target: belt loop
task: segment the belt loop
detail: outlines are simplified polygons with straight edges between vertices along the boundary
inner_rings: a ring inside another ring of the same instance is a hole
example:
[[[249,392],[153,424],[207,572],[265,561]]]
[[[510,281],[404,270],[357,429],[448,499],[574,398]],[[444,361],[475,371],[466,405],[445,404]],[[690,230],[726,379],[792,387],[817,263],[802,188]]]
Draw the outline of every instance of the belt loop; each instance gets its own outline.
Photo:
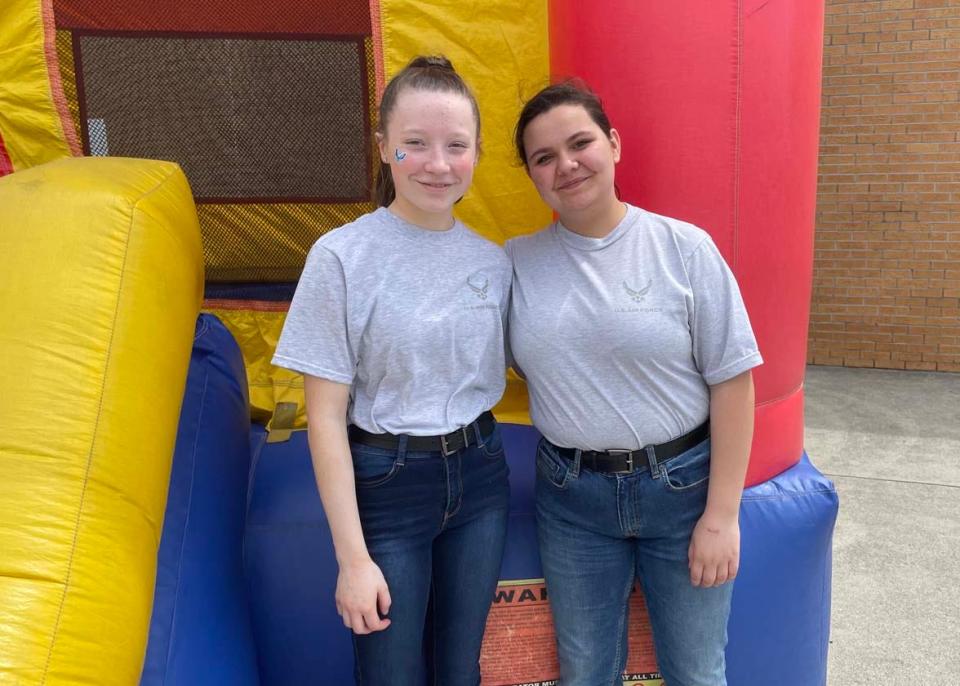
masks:
[[[582,449],[576,448],[574,454],[573,463],[571,467],[570,473],[573,478],[578,478],[580,472],[581,464]]]
[[[660,474],[654,445],[650,444],[645,447],[646,454],[650,472],[653,479],[657,479],[660,478]]]
[[[401,467],[404,466],[407,449],[408,436],[405,434],[398,435],[397,458],[397,465]]]
[[[483,445],[483,438],[479,424],[479,420],[476,420],[470,424],[471,428],[472,428],[475,440],[475,445],[479,447],[479,446]]]

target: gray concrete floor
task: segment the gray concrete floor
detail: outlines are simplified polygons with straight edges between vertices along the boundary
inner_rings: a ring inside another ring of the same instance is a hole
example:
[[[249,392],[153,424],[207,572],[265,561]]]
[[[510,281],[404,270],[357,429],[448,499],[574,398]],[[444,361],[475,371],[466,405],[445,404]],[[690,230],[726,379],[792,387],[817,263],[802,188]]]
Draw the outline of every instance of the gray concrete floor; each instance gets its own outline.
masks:
[[[828,677],[829,686],[960,686],[960,374],[812,367],[807,367],[805,448],[814,464],[834,481],[841,500],[834,540],[832,616]]]

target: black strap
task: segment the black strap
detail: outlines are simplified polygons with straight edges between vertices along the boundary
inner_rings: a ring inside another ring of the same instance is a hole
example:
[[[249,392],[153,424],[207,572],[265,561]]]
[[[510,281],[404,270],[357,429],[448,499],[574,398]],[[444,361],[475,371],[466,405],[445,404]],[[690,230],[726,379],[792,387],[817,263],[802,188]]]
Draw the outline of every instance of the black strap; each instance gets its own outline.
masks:
[[[407,436],[406,450],[411,451],[437,451],[447,456],[472,445],[476,444],[476,433],[474,425],[479,429],[480,437],[486,437],[493,429],[496,423],[492,412],[486,411],[474,421],[448,434],[435,436]],[[372,433],[352,425],[348,429],[349,439],[354,442],[373,447],[388,449],[398,449],[401,435],[386,433]]]
[[[630,473],[640,470],[651,470],[648,449],[652,449],[657,465],[684,452],[700,443],[710,435],[709,420],[686,434],[659,445],[649,446],[634,450],[581,451],[581,465],[591,470],[604,473]],[[558,453],[568,459],[574,459],[576,451],[572,448],[557,448]]]

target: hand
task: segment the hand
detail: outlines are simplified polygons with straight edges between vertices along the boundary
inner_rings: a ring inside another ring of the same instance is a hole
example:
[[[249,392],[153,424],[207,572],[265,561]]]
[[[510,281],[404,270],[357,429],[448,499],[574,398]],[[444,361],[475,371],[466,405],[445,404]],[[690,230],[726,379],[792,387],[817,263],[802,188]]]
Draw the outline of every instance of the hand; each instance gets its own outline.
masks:
[[[688,553],[691,582],[693,586],[706,588],[720,585],[734,579],[738,571],[740,547],[740,532],[737,518],[712,518],[705,512],[698,522],[691,537]]]
[[[389,589],[380,569],[368,556],[361,560],[340,566],[335,596],[337,612],[341,617],[346,627],[352,629],[355,634],[367,634],[385,629],[390,625],[390,620],[384,616],[389,612],[391,604]]]

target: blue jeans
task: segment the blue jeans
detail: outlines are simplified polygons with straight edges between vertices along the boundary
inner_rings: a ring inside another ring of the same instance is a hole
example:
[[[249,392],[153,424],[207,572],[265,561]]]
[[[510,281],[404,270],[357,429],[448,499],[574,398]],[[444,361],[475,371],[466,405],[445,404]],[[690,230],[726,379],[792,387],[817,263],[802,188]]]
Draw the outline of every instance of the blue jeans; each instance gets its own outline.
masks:
[[[560,456],[553,445],[542,439],[538,447],[536,497],[539,544],[545,578],[556,629],[562,686],[619,686],[627,655],[628,600],[635,578],[639,578],[648,608],[659,669],[668,686],[724,686],[726,632],[733,582],[707,589],[691,585],[688,566],[688,547],[694,527],[705,509],[710,461],[710,439],[658,465],[653,475],[645,470],[626,475],[610,475],[581,469],[579,451],[573,460]]]
[[[427,676],[424,672],[424,630],[429,604],[432,615],[432,644],[428,648],[431,683],[446,686],[477,686],[480,682],[479,657],[486,620],[498,580],[506,536],[509,502],[508,468],[504,456],[500,430],[498,426],[481,442],[446,457],[439,452],[408,452],[402,445],[395,451],[351,443],[360,518],[368,551],[384,575],[391,595],[390,626],[383,631],[354,636],[356,684],[367,686],[423,686]]]

